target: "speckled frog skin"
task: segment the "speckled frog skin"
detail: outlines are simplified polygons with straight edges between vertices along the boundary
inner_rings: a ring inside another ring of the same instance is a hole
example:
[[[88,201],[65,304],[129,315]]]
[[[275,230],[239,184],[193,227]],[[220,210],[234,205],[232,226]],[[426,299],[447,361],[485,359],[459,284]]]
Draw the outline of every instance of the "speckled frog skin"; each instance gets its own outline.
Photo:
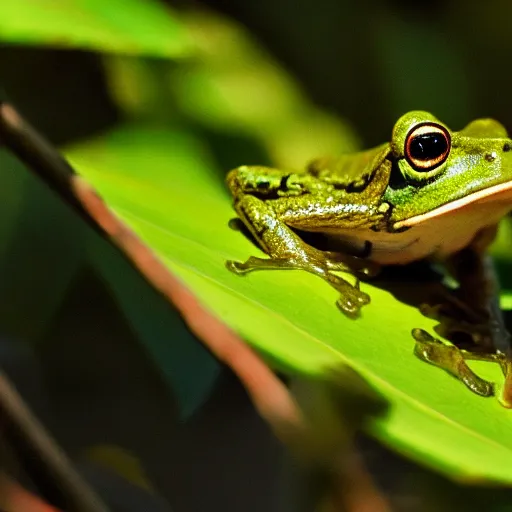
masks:
[[[256,269],[302,269],[321,277],[341,293],[336,305],[349,317],[357,317],[362,307],[370,302],[370,297],[360,289],[358,280],[354,286],[333,272],[342,271],[366,275],[375,273],[381,265],[400,265],[426,258],[441,260],[451,268],[460,251],[471,251],[478,259],[493,239],[498,221],[512,209],[512,142],[502,124],[490,119],[475,120],[459,132],[454,132],[428,112],[412,111],[401,117],[394,126],[390,142],[366,151],[334,158],[321,158],[310,163],[303,172],[290,172],[259,166],[243,166],[233,170],[227,175],[227,184],[233,196],[237,214],[270,258],[251,257],[245,262],[228,261],[227,267],[240,275]],[[461,373],[447,366],[445,345],[436,346],[422,339],[417,342],[428,348],[429,354],[416,353],[422,358],[443,367],[463,380]],[[300,236],[300,231],[322,232],[335,242],[336,252],[325,252],[308,245]],[[484,390],[468,381],[466,385],[481,394],[490,394]],[[455,269],[455,276],[464,288],[464,275]],[[458,364],[464,354],[457,351]]]

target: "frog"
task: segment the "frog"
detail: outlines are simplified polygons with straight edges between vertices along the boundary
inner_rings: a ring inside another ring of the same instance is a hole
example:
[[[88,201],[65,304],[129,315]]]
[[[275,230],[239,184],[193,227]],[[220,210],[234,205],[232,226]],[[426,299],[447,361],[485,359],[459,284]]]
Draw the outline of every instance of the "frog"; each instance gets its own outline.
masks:
[[[418,327],[411,331],[415,341],[414,353],[422,360],[441,368],[460,380],[472,391],[481,396],[494,395],[494,384],[481,378],[469,368],[467,361],[476,359],[497,362],[507,378],[510,374],[510,354],[507,348],[497,349],[490,336],[482,335],[482,324],[490,332],[493,328],[488,306],[497,290],[486,265],[487,250],[495,237],[499,221],[512,210],[512,141],[503,125],[494,119],[484,118],[476,119],[459,131],[454,131],[429,112],[418,110],[402,114],[392,129],[391,140],[374,148],[354,153],[314,159],[301,170],[284,170],[258,165],[243,165],[228,172],[226,181],[238,219],[269,258],[251,256],[245,262],[230,260],[225,265],[232,272],[241,276],[256,270],[302,270],[318,276],[340,293],[335,305],[349,318],[356,319],[370,302],[370,295],[361,288],[361,280],[374,277],[386,266],[401,266],[424,260],[440,263],[458,284],[457,294],[447,294],[445,301],[464,312],[462,320],[446,320],[455,329],[462,324],[475,342],[471,350],[444,343]],[[316,247],[305,240],[308,233],[320,234],[330,240],[335,250]],[[352,282],[339,275],[351,274]]]

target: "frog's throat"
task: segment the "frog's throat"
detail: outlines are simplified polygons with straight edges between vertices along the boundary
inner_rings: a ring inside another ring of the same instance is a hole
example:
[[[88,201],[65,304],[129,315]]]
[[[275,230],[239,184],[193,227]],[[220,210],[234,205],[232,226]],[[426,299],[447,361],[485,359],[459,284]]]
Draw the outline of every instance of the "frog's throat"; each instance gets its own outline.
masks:
[[[396,230],[407,228],[460,209],[472,203],[484,200],[489,197],[497,195],[504,192],[512,190],[512,181],[508,181],[473,193],[459,199],[446,204],[431,211],[395,223],[393,227]],[[512,210],[512,196],[510,202]]]

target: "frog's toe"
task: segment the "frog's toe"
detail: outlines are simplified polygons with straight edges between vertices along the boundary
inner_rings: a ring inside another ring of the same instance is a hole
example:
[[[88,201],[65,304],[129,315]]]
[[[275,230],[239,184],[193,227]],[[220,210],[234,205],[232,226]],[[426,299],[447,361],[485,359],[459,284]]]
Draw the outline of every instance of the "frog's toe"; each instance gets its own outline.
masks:
[[[351,292],[345,293],[338,298],[336,304],[341,311],[347,316],[351,318],[354,318],[358,316],[362,307],[370,302],[370,297],[365,293],[355,289]]]
[[[238,261],[231,260],[227,260],[229,261],[226,261],[226,268],[232,272],[238,275],[242,275],[248,273],[252,269],[247,267],[246,263]]]
[[[355,304],[350,301],[347,301],[342,298],[337,300],[336,304],[343,314],[344,314],[350,318],[356,318],[360,312],[361,306]]]
[[[368,294],[359,291],[359,292],[357,295],[357,299],[358,303],[362,306],[370,303],[370,297]]]
[[[242,231],[243,229],[243,222],[238,218],[233,218],[228,221],[228,227],[233,230],[236,231]]]
[[[226,267],[235,274],[242,275],[255,270],[272,270],[295,269],[300,268],[294,262],[287,259],[273,258],[262,258],[251,256],[248,260],[244,262],[229,260],[226,263]]]

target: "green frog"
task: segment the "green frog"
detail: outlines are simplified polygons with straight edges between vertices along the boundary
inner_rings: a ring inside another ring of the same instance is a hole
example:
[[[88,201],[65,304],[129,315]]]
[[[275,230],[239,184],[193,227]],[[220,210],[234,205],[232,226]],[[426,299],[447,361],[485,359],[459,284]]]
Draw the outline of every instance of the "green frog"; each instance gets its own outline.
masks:
[[[416,341],[415,352],[421,359],[444,369],[461,380],[469,389],[482,396],[493,395],[493,385],[477,376],[467,365],[468,358],[497,361],[507,375],[510,357],[489,342],[491,336],[482,336],[482,324],[489,320],[488,304],[494,290],[484,263],[485,251],[494,238],[499,220],[512,210],[512,141],[501,124],[491,119],[477,119],[455,133],[427,111],[413,111],[402,116],[394,126],[390,142],[362,152],[314,160],[301,172],[291,172],[260,166],[241,166],[229,172],[227,180],[238,216],[270,258],[250,257],[246,262],[228,261],[227,268],[238,274],[264,269],[300,269],[319,276],[339,292],[338,307],[348,317],[355,318],[370,301],[369,295],[361,289],[359,278],[375,276],[383,265],[402,265],[425,259],[440,261],[460,285],[456,295],[448,294],[447,303],[457,304],[467,317],[450,324],[463,323],[473,337],[476,349],[471,351],[441,342],[419,328],[412,331]],[[336,250],[321,250],[305,241],[304,232],[322,233]],[[347,272],[356,277],[353,285],[338,273]]]

